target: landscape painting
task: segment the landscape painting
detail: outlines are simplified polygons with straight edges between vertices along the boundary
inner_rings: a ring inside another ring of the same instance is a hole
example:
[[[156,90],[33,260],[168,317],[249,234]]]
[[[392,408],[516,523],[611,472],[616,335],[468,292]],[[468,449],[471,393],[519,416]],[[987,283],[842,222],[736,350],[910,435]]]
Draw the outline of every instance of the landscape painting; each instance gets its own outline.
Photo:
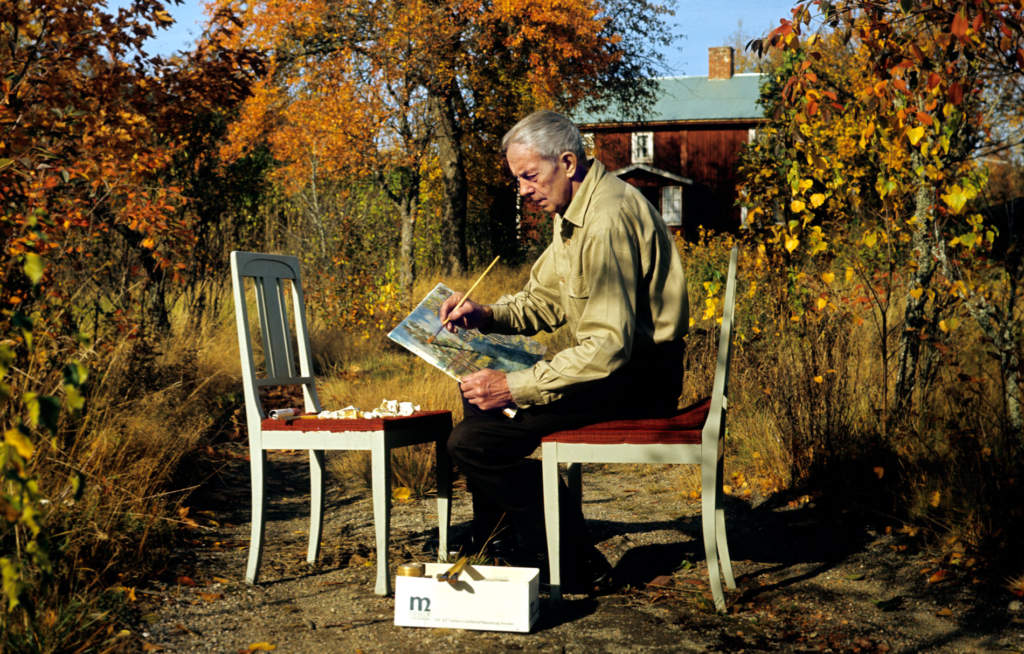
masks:
[[[439,317],[440,305],[454,292],[440,282],[400,324],[389,333],[388,337],[457,380],[470,373],[485,368],[489,368],[509,372],[529,367],[544,357],[545,347],[535,340],[526,337],[495,334],[486,334],[474,329],[461,329],[454,334],[444,330],[438,331],[441,324]],[[430,342],[436,332],[437,337]]]

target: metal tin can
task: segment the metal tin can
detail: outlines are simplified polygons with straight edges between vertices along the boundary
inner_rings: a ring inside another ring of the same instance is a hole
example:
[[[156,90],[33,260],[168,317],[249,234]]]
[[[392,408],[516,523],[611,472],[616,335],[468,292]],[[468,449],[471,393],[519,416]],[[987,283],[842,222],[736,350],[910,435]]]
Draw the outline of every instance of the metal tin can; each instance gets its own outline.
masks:
[[[425,573],[425,565],[422,563],[407,563],[398,566],[396,573],[399,576],[422,577]]]

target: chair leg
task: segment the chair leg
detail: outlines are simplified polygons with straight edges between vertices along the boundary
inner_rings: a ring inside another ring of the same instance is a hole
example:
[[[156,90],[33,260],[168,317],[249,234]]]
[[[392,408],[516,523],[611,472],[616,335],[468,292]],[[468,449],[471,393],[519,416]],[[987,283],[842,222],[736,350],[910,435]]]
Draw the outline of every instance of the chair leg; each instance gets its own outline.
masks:
[[[436,442],[436,472],[437,494],[438,524],[438,561],[448,560],[448,533],[450,525],[451,495],[451,463],[447,450],[445,439],[441,437]]]
[[[544,516],[549,566],[549,581],[550,587],[549,596],[554,602],[562,599],[560,576],[560,545],[559,536],[560,528],[559,493],[559,478],[556,445],[545,443],[542,447],[542,465]]]
[[[724,594],[722,588],[715,528],[717,508],[716,504],[717,496],[716,490],[717,474],[715,462],[706,462],[701,466],[702,472],[702,530],[710,585],[716,610],[721,611],[725,610]]]
[[[390,451],[382,434],[372,448],[371,453],[372,499],[373,503],[377,558],[377,573],[375,591],[376,595],[386,595],[390,593],[390,578],[388,561],[390,502]]]
[[[250,447],[251,494],[251,532],[248,559],[245,577],[246,582],[250,584],[256,583],[262,556],[264,529],[265,488],[264,471],[266,460],[266,452],[261,449],[257,449]]]
[[[736,588],[727,541],[724,510],[720,508],[716,510],[716,538],[722,573],[726,582],[726,586],[730,589]]]
[[[321,539],[323,523],[324,493],[324,478],[325,456],[323,450],[309,450],[310,461],[311,505],[309,539],[307,554],[307,562],[313,564],[317,561]]]

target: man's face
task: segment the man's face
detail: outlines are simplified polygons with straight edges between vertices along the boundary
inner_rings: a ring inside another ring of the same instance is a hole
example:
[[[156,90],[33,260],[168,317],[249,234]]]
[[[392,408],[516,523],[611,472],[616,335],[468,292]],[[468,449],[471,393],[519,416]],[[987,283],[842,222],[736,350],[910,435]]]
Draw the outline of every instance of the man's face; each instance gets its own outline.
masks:
[[[518,182],[520,196],[546,211],[561,214],[568,206],[573,196],[572,176],[575,171],[575,157],[564,152],[556,163],[543,158],[532,148],[514,142],[507,148],[506,157],[510,170]]]

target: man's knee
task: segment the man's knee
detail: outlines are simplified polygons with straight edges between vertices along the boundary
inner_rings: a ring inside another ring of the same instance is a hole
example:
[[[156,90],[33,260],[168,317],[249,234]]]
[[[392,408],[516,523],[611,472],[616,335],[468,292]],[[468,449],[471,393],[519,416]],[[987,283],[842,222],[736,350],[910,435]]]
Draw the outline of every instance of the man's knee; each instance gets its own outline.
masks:
[[[466,421],[463,421],[454,427],[448,438],[446,445],[449,456],[454,460],[458,461],[462,459],[462,455],[467,449],[473,439],[472,431],[466,427]]]

